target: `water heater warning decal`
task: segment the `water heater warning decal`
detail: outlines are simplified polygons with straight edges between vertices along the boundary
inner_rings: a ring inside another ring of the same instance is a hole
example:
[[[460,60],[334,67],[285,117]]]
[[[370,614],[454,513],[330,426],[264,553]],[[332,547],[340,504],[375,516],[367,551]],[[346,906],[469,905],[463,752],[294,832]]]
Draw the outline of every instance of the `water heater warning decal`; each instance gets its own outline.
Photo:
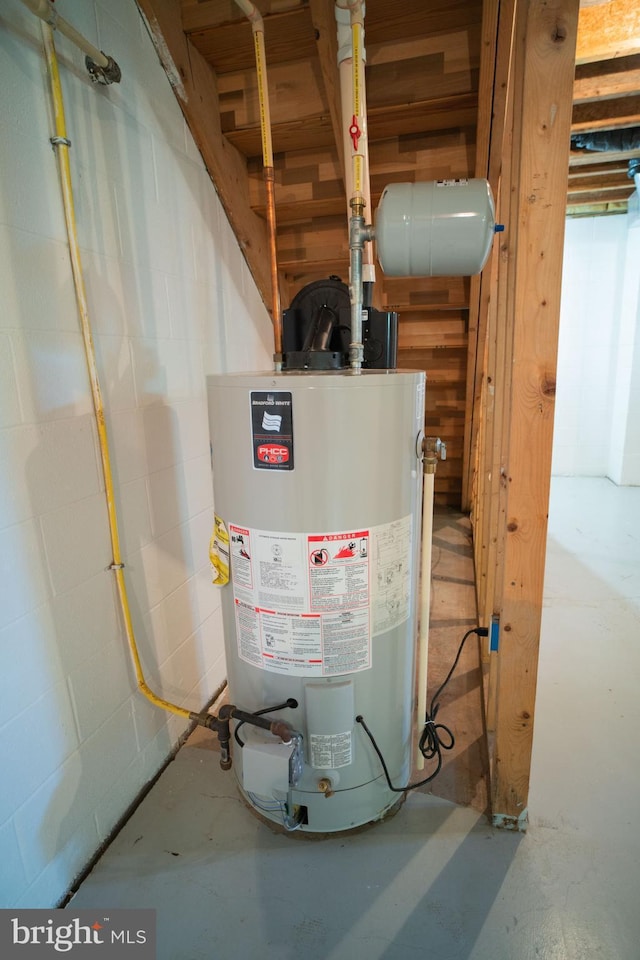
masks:
[[[292,396],[290,392],[276,391],[272,392],[250,392],[253,454],[254,469],[284,471],[294,470],[293,426],[292,421]]]
[[[409,516],[375,527],[323,533],[303,533],[260,530],[229,523],[231,562],[239,658],[269,672],[306,677],[335,677],[365,670],[372,666],[372,639],[395,628],[409,617],[412,542]]]
[[[371,627],[369,581],[369,530],[363,529],[323,534],[290,533],[258,530],[230,523],[231,557],[239,657],[265,670],[295,676],[337,676],[367,669],[371,666]]]

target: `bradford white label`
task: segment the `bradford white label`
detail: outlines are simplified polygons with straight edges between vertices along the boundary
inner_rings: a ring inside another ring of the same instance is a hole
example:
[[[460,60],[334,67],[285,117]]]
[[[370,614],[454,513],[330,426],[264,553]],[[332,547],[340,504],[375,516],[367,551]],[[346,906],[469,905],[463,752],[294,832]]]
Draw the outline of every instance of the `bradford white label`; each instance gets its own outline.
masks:
[[[291,392],[278,391],[264,392],[253,391],[250,398],[253,453],[253,465],[256,470],[287,471],[293,470],[294,463],[292,396]]]

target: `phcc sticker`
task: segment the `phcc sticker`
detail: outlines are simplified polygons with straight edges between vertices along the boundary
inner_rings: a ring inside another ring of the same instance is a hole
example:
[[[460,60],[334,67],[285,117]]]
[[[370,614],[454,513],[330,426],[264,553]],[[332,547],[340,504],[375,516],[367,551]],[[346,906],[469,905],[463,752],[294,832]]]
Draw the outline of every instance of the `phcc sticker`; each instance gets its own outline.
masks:
[[[250,392],[253,455],[253,464],[255,469],[265,470],[288,471],[294,468],[293,424],[292,411],[292,396],[290,392],[275,391],[271,392]]]

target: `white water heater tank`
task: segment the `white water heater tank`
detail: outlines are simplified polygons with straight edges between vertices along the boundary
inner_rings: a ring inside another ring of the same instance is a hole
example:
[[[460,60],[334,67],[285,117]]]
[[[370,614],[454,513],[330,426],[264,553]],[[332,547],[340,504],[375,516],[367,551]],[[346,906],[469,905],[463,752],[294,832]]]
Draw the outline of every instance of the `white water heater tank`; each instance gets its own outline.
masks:
[[[234,744],[233,765],[244,798],[267,819],[313,833],[342,831],[382,818],[402,797],[389,789],[378,757],[356,717],[361,714],[378,741],[394,785],[403,786],[410,778],[422,468],[419,451],[424,417],[425,378],[422,372],[364,371],[359,376],[347,371],[266,373],[210,376],[208,388],[216,515],[224,521],[229,537],[231,581],[221,589],[230,702],[252,714],[292,700],[298,705],[269,715],[285,720],[302,735],[302,751],[293,757],[291,747],[277,742],[270,733],[244,723]]]
[[[474,178],[391,184],[384,189],[376,212],[375,233],[378,259],[385,274],[392,276],[468,276],[480,273],[487,259],[494,235],[495,217],[493,200],[489,184],[485,179]]]

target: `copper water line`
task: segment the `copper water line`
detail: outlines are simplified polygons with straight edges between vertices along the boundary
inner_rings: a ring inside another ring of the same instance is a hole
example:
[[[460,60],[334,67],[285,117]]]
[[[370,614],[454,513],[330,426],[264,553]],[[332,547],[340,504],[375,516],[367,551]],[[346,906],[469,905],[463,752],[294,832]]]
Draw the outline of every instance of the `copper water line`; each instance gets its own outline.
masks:
[[[281,369],[282,359],[282,323],[277,260],[275,198],[274,184],[275,180],[274,166],[264,166],[264,179],[266,191],[266,209],[268,230],[269,248],[270,271],[272,287],[272,311],[274,334],[274,347],[275,351],[274,358],[276,369]]]

